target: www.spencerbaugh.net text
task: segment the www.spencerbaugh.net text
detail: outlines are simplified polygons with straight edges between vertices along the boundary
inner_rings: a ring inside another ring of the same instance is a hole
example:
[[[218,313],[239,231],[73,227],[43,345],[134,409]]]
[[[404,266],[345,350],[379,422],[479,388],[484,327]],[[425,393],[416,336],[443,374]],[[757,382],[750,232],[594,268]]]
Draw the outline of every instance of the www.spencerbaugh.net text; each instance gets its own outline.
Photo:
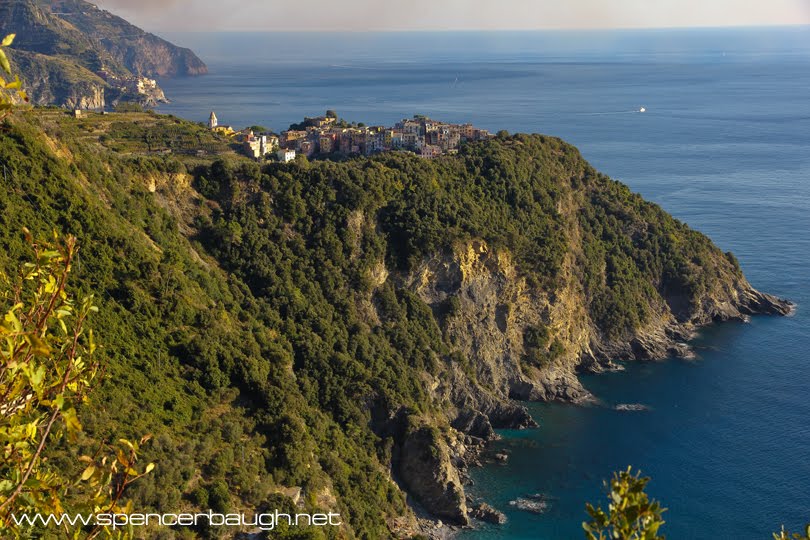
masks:
[[[210,510],[204,513],[133,513],[129,514],[113,513],[85,514],[29,514],[11,515],[11,519],[18,527],[79,526],[84,527],[89,526],[116,529],[131,527],[159,526],[174,527],[191,527],[201,525],[208,525],[212,527],[255,527],[263,531],[274,531],[278,525],[283,524],[293,527],[311,526],[320,527],[343,525],[339,514],[331,512],[327,513],[306,513],[286,514],[277,510],[271,513],[257,513],[250,516],[243,513],[218,513]]]

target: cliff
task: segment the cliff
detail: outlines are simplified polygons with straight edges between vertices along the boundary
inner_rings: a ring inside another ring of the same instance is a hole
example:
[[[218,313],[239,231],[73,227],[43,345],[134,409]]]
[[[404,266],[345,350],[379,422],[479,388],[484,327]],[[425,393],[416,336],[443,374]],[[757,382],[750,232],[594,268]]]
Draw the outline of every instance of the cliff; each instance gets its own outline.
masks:
[[[61,57],[23,51],[15,51],[11,58],[13,72],[22,74],[26,89],[34,104],[41,105],[53,104],[72,109],[102,109],[106,107],[106,98],[107,84],[94,73]]]
[[[138,482],[130,493],[136,507],[204,510],[212,504],[242,510],[295,507],[337,510],[345,519],[344,536],[376,538],[440,533],[424,516],[462,527],[475,515],[498,521],[497,512],[466,499],[466,468],[475,464],[495,428],[535,426],[522,400],[584,401],[591,398],[577,379],[581,372],[620,368],[621,363],[690,354],[688,339],[702,325],[755,315],[790,313],[790,303],[756,291],[746,280],[734,256],[589,165],[576,149],[551,136],[515,135],[463,146],[458,155],[427,161],[404,153],[346,160],[262,165],[229,153],[227,141],[193,123],[152,114],[88,114],[77,120],[60,111],[38,110],[16,116],[0,135],[0,159],[6,168],[0,193],[0,268],[9,273],[26,249],[17,231],[22,225],[43,236],[56,228],[78,235],[83,251],[74,286],[98,294],[101,313],[90,323],[103,346],[109,374],[93,404],[80,412],[90,439],[151,431],[156,444],[144,449],[144,459],[158,463],[154,473]],[[195,145],[223,155],[196,154]]]
[[[70,24],[85,35],[92,36],[94,41],[115,61],[124,66],[133,74],[152,78],[203,75],[208,72],[207,67],[190,49],[179,47],[153,34],[146,32],[123,19],[82,0],[37,0],[38,5],[57,13],[60,19]]]
[[[558,275],[559,283],[553,290],[533,286],[521,275],[509,251],[493,248],[481,239],[457,244],[445,254],[427,259],[415,271],[402,277],[401,285],[413,291],[441,317],[445,339],[456,347],[465,359],[466,371],[455,365],[435,380],[435,397],[455,403],[465,418],[469,409],[482,412],[496,428],[523,427],[531,424],[510,400],[579,402],[590,398],[577,379],[577,373],[615,368],[620,360],[655,360],[672,356],[687,357],[693,354],[688,341],[699,327],[718,321],[743,320],[754,314],[788,314],[792,308],[789,303],[753,289],[734,263],[720,255],[713,262],[717,278],[695,298],[686,299],[683,293],[674,294],[666,284],[664,294],[646,307],[650,312],[645,323],[619,336],[611,337],[594,319],[576,264],[579,246],[566,256],[566,261]],[[566,234],[573,240],[582,233],[575,226]]]
[[[0,5],[0,34],[17,34],[10,56],[34,103],[41,105],[55,105],[71,108],[99,108],[125,101],[151,106],[167,100],[159,88],[139,88],[137,82],[143,78],[201,75],[207,72],[206,66],[190,50],[181,48],[131,25],[122,19],[81,0],[11,0]]]

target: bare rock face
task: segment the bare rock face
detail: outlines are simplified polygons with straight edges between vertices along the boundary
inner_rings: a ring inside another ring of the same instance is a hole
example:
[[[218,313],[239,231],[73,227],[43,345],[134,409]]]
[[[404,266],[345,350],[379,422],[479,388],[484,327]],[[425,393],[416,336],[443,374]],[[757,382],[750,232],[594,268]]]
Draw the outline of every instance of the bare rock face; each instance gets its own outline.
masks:
[[[26,91],[35,105],[56,105],[71,109],[103,109],[106,105],[106,83],[91,72],[78,66],[69,66],[63,60],[40,54],[21,51],[11,53],[12,70],[23,78]]]
[[[699,327],[716,321],[741,320],[753,314],[788,314],[792,308],[791,303],[754,290],[735,266],[722,257],[713,262],[718,277],[697,299],[687,300],[678,293],[666,294],[648,306],[652,314],[647,324],[630,334],[608,339],[590,317],[583,286],[575,269],[576,233],[572,232],[572,252],[564,264],[556,288],[552,290],[530,285],[520,274],[507,251],[492,249],[484,241],[476,240],[455,247],[453,252],[431,258],[405,279],[404,285],[414,291],[436,314],[449,346],[456,350],[435,390],[436,398],[452,402],[458,409],[457,417],[449,420],[467,434],[481,424],[472,420],[470,410],[485,415],[493,427],[529,427],[535,424],[515,400],[581,402],[591,398],[577,378],[578,372],[611,369],[615,360],[651,360],[692,354],[687,342]]]
[[[475,519],[488,523],[500,525],[506,523],[507,519],[504,514],[486,503],[479,503],[471,508],[470,515]]]
[[[718,277],[698,298],[664,294],[648,306],[652,315],[643,327],[620,337],[608,338],[591,318],[582,280],[576,269],[577,231],[572,225],[570,250],[554,289],[529,284],[516,267],[508,251],[491,248],[485,241],[473,240],[456,246],[452,251],[429,258],[407,276],[393,276],[400,286],[415,292],[432,309],[449,348],[454,351],[443,365],[443,372],[428,385],[436,402],[451,404],[445,419],[454,428],[442,435],[426,427],[408,436],[402,448],[401,475],[406,487],[433,515],[464,524],[463,489],[457,479],[466,477],[466,467],[479,461],[466,445],[457,443],[465,433],[468,440],[488,441],[496,436],[492,428],[523,428],[537,425],[519,401],[554,401],[581,402],[592,398],[578,381],[578,373],[616,368],[615,360],[649,360],[692,354],[688,341],[698,327],[717,321],[746,318],[750,314],[788,314],[792,304],[754,290],[734,265],[720,255],[713,263]],[[497,515],[479,507],[478,519],[497,519]]]
[[[452,423],[452,427],[463,433],[488,441],[495,437],[495,433],[491,424],[489,417],[478,411],[470,409],[462,409],[457,415]]]
[[[465,494],[458,471],[451,461],[451,455],[445,440],[436,428],[424,426],[407,435],[400,451],[398,473],[408,492],[433,515],[456,525],[468,525],[468,513]]]
[[[87,94],[74,97],[68,97],[63,101],[62,105],[69,109],[76,109],[87,110],[104,109],[106,103],[103,88],[93,87]]]
[[[135,86],[142,77],[146,78],[200,75],[207,73],[206,65],[188,49],[180,48],[82,0],[10,0],[0,3],[0,35],[17,34],[9,56],[33,103],[40,105],[54,105],[78,109],[99,109],[121,102],[133,102],[152,107],[167,100],[161,89],[155,84],[141,91]]]
[[[34,3],[42,10],[58,18],[63,26],[75,29],[77,33],[90,38],[93,45],[112,61],[123,66],[133,74],[138,76],[157,77],[191,76],[207,74],[207,67],[191,50],[177,46],[153,34],[144,31],[121,18],[84,0],[25,0]]]
[[[409,278],[409,285],[441,318],[447,341],[461,353],[448,369],[448,374],[439,390],[460,408],[480,411],[487,416],[494,427],[529,427],[535,424],[524,410],[516,410],[514,400],[554,400],[581,401],[589,396],[575,376],[578,348],[589,343],[587,330],[569,323],[578,308],[568,306],[569,299],[562,293],[551,299],[545,292],[530,287],[519,274],[508,252],[491,250],[484,241],[474,241],[457,247],[454,253],[430,260]],[[527,330],[559,326],[568,346],[558,358],[548,359],[542,369],[523,361],[529,354],[526,339]]]

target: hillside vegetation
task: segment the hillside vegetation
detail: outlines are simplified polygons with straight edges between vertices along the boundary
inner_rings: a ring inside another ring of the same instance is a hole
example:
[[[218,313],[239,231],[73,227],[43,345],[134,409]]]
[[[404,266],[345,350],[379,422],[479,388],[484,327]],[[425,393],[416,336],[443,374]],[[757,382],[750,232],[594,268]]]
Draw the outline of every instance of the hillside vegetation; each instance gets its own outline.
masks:
[[[264,165],[230,154],[226,142],[193,124],[157,115],[94,115],[78,120],[53,111],[36,110],[15,116],[0,132],[0,267],[10,273],[26,255],[22,226],[41,238],[56,230],[75,235],[82,247],[71,285],[78,294],[95,292],[99,312],[91,321],[108,373],[92,408],[82,411],[89,448],[99,439],[155,435],[141,453],[158,467],[132,489],[135,507],[143,510],[319,508],[340,511],[346,525],[337,530],[289,531],[283,534],[373,539],[414,534],[420,527],[406,502],[406,493],[433,515],[460,525],[469,520],[463,488],[465,464],[498,427],[524,427],[534,423],[516,399],[587,400],[576,373],[609,368],[622,359],[646,359],[689,352],[684,340],[701,324],[759,313],[786,313],[788,304],[753,290],[733,256],[618,183],[592,169],[575,148],[555,138],[538,135],[507,136],[462,147],[459,155],[428,161],[403,153],[340,161]],[[154,537],[183,537],[190,532],[163,530]],[[78,453],[76,448],[62,447],[53,460]],[[209,151],[181,154],[196,144]],[[216,532],[199,529],[194,534],[212,538]]]

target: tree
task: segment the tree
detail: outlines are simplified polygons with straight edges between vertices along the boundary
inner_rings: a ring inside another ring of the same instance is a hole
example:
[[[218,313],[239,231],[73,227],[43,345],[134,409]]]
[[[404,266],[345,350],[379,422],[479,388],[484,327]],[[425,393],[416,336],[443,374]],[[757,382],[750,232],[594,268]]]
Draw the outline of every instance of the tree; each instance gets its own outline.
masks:
[[[337,119],[338,117],[336,111],[330,109],[326,111],[325,116],[328,118],[332,118]]]
[[[26,239],[34,252],[32,260],[23,264],[15,279],[0,273],[0,307],[5,315],[0,323],[0,474],[0,530],[16,537],[27,537],[30,532],[16,523],[20,515],[75,513],[124,513],[129,509],[120,502],[126,487],[155,467],[150,463],[140,473],[136,467],[140,446],[148,440],[148,436],[135,443],[122,439],[114,446],[101,444],[93,456],[81,455],[77,479],[64,473],[64,466],[52,465],[47,454],[63,437],[68,443],[75,443],[82,427],[75,407],[89,400],[88,395],[99,379],[102,371],[92,330],[84,328],[89,316],[97,311],[92,295],[76,302],[67,291],[67,280],[78,251],[76,238],[55,236],[52,242],[35,242],[26,229]],[[98,527],[88,532],[88,539],[97,536],[102,531]],[[79,531],[64,530],[75,538]]]
[[[791,533],[785,530],[784,525],[779,533],[774,533],[773,536],[774,540],[810,540],[810,524],[805,526],[804,533]]]
[[[0,120],[8,116],[15,102],[15,94],[19,100],[27,102],[29,98],[22,88],[21,82],[18,76],[14,76],[14,80],[10,81],[6,81],[4,77],[0,76]],[[7,75],[12,75],[10,63],[4,49],[10,46],[17,35],[11,34],[4,38],[0,44],[0,67]]]
[[[630,466],[626,471],[615,473],[610,482],[605,484],[608,491],[609,504],[607,513],[600,508],[594,508],[590,503],[586,504],[586,510],[592,520],[582,524],[587,540],[663,540],[664,536],[658,536],[658,529],[665,523],[662,517],[664,510],[658,502],[650,499],[644,490],[650,478],[640,476],[640,472],[633,474]]]
[[[615,473],[610,483],[606,485],[610,502],[607,514],[600,507],[595,509],[591,504],[586,504],[586,510],[592,521],[582,523],[587,540],[664,540],[664,536],[658,536],[658,529],[665,523],[661,516],[666,510],[656,501],[650,501],[644,490],[650,479],[646,477],[641,477],[639,472],[632,474],[632,470],[630,466],[626,471]],[[781,531],[772,535],[774,540],[810,540],[810,524],[807,524],[803,532],[791,533],[782,526]]]
[[[119,113],[140,113],[144,112],[144,108],[141,104],[134,102],[120,102],[115,105],[114,110]]]

